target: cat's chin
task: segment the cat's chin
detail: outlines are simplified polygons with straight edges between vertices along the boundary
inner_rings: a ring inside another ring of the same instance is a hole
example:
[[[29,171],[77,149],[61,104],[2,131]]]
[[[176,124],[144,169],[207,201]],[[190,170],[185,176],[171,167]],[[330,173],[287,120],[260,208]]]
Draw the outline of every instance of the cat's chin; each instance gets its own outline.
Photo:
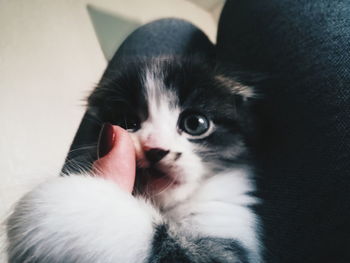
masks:
[[[191,196],[197,187],[197,184],[193,182],[194,183],[188,182],[183,182],[181,183],[174,183],[170,186],[167,187],[162,190],[158,191],[158,193],[154,194],[152,199],[159,208],[163,211],[174,208],[175,207],[180,203],[181,203],[186,200],[190,196]]]
[[[168,177],[169,176],[163,176],[165,177],[151,179],[148,184],[149,184],[149,189],[152,195],[157,195],[165,191],[179,187],[181,184],[180,182]]]
[[[154,198],[163,193],[172,190],[181,186],[182,182],[178,179],[176,175],[171,174],[167,172],[164,172],[159,169],[150,168],[146,170],[142,169],[144,170],[137,172],[137,181],[138,186],[137,192],[142,195],[147,196]]]

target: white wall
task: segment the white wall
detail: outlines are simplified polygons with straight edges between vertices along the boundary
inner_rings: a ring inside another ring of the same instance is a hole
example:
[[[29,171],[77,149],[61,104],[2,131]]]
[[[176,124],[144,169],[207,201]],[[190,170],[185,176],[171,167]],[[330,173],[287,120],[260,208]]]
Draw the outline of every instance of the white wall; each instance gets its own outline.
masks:
[[[0,221],[2,221],[15,201],[33,186],[50,176],[57,176],[84,111],[84,99],[98,81],[106,65],[106,61],[102,48],[108,57],[128,33],[138,24],[142,24],[155,19],[168,16],[185,18],[203,29],[214,41],[216,32],[216,22],[208,12],[185,0],[81,0],[0,0]],[[87,9],[87,4],[128,20],[125,25],[119,23],[120,30],[111,31],[116,37],[111,39],[97,38]],[[0,255],[0,262],[6,261]],[[120,32],[119,36],[114,32]],[[101,50],[100,41],[103,45]]]

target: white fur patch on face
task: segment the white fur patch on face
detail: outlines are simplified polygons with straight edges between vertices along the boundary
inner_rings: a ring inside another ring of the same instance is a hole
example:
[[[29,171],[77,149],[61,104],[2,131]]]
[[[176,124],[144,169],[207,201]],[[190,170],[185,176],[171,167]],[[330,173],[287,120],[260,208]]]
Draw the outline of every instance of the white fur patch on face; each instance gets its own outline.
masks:
[[[149,148],[160,148],[166,150],[172,150],[176,151],[174,140],[178,138],[177,125],[179,114],[182,112],[178,106],[178,100],[176,94],[164,86],[162,73],[154,65],[154,68],[148,69],[145,74],[144,84],[145,90],[145,95],[148,106],[148,119],[141,124],[141,128],[139,132],[139,136],[144,147]]]
[[[155,66],[146,70],[144,78],[144,85],[145,89],[144,93],[148,106],[148,118],[140,124],[140,129],[132,134],[138,152],[137,157],[139,158],[138,163],[145,166],[149,165],[143,152],[152,149],[161,149],[170,152],[163,159],[156,164],[156,168],[163,172],[173,180],[177,182],[156,194],[155,200],[161,207],[170,206],[178,202],[187,198],[197,187],[199,179],[204,175],[204,168],[200,159],[194,152],[193,144],[189,142],[187,138],[180,133],[178,127],[178,121],[181,111],[178,102],[177,95],[171,90],[164,86],[162,71]]]

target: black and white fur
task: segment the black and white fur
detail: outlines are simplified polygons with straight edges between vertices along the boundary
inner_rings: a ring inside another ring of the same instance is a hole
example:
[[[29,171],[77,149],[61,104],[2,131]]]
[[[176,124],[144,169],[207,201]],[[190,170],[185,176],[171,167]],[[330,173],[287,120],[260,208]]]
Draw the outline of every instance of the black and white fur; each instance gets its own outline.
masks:
[[[254,130],[254,118],[251,108],[254,92],[251,87],[242,84],[238,75],[233,79],[215,65],[193,58],[154,58],[125,65],[109,79],[104,78],[89,99],[89,111],[104,122],[125,126],[132,120],[139,122],[139,128],[129,132],[142,147],[167,149],[168,154],[151,168],[159,170],[169,178],[170,184],[154,194],[147,193],[147,188],[136,189],[134,195],[125,192],[112,182],[96,177],[90,173],[61,177],[40,185],[21,199],[7,222],[9,262],[32,262],[69,263],[73,262],[96,263],[125,262],[129,263],[184,262],[261,262],[260,223],[253,207],[259,203],[255,195],[254,173],[249,148]],[[180,117],[187,112],[194,112],[205,116],[210,123],[210,129],[202,136],[191,136],[179,128]],[[151,165],[140,166],[139,179]]]

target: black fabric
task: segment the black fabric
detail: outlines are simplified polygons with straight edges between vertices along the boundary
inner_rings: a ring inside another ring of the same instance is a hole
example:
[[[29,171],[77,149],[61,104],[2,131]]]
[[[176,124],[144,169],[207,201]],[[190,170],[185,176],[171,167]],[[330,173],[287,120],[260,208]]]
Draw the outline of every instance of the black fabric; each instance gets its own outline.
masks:
[[[259,157],[260,162],[259,187],[264,203],[261,211],[265,228],[266,254],[267,262],[330,262],[335,263],[350,262],[350,83],[350,0],[271,0],[267,1],[255,0],[234,0],[226,3],[219,25],[217,50],[219,59],[239,64],[246,68],[267,73],[272,79],[265,88],[266,97],[260,109],[263,131]]]
[[[190,23],[183,20],[170,18],[168,19],[160,19],[142,26],[129,35],[117,51],[109,63],[100,81],[109,79],[119,67],[123,66],[123,62],[131,58],[140,57],[162,56],[173,55],[189,55],[200,54],[203,56],[213,56],[215,51],[214,46],[203,32]],[[66,174],[74,172],[77,173],[90,170],[92,162],[96,160],[97,156],[97,142],[102,123],[87,110],[84,116],[70,148],[62,170],[62,174]]]
[[[202,31],[190,23],[184,20],[167,18],[169,19],[161,19],[144,25],[136,30],[131,34],[127,38],[118,49],[111,60],[104,74],[104,77],[113,72],[112,71],[126,60],[136,57],[145,57],[175,55],[188,55],[201,54],[207,56],[212,56],[216,53],[213,45]]]

